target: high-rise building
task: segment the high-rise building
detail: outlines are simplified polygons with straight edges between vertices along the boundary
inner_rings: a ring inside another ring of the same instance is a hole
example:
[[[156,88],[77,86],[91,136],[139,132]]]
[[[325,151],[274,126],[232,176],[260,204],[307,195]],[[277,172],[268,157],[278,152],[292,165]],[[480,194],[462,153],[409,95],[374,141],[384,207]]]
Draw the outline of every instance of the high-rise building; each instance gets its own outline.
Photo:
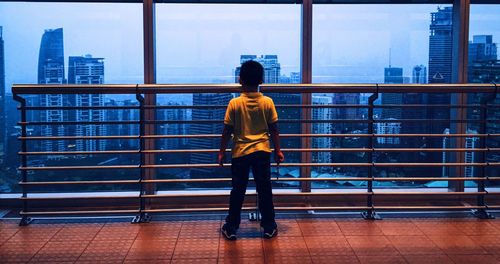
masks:
[[[84,56],[70,56],[68,68],[68,84],[104,84],[104,65],[103,58],[94,58],[89,54]],[[71,96],[69,101],[74,103],[76,107],[100,107],[104,106],[104,95],[100,94],[78,94],[75,96]],[[75,111],[75,121],[80,122],[101,122],[105,121],[105,111],[101,109],[80,109]],[[90,124],[76,125],[75,135],[79,137],[86,136],[105,136],[107,133],[105,125]],[[76,151],[88,151],[105,150],[107,142],[104,140],[76,140]]]
[[[314,108],[312,111],[312,116],[313,120],[331,120],[333,115],[333,108]],[[333,129],[333,123],[313,123],[312,126],[312,134],[331,134]],[[332,137],[318,137],[312,139],[312,148],[332,148]],[[313,152],[312,157],[312,161],[316,163],[330,163],[332,160],[332,152]],[[332,105],[334,99],[330,96],[324,95],[312,95],[312,103],[315,105]]]
[[[392,67],[390,66],[384,69],[384,83],[389,84],[403,84],[403,68]],[[403,93],[384,93],[381,100],[383,105],[401,105],[402,103]],[[390,119],[388,118],[397,119],[401,119],[402,112],[400,108],[382,108],[382,119]]]
[[[221,134],[224,126],[222,121],[224,117],[226,109],[224,108],[211,109],[201,108],[196,108],[192,110],[192,120],[200,120],[204,121],[209,120],[220,120],[220,122],[214,123],[194,123],[190,125],[190,130],[192,134],[202,135],[211,134]],[[193,106],[212,105],[227,105],[234,95],[227,93],[221,94],[223,93],[216,94],[212,93],[208,94],[204,93],[193,94]],[[191,148],[200,149],[218,149],[220,145],[220,139],[210,138],[192,138],[189,142]],[[190,164],[211,164],[215,162],[215,156],[211,153],[192,153],[190,157]],[[197,168],[191,170],[191,177],[205,177],[209,173],[214,173],[214,171],[206,168]]]
[[[496,51],[497,47],[491,36],[488,35],[484,36],[473,36],[473,43],[469,43],[469,51],[472,51],[469,56],[468,71],[468,79],[469,83],[500,83],[500,60],[498,60]],[[486,122],[486,131],[482,131],[479,123],[474,123],[467,125],[472,129],[481,133],[496,134],[500,133],[500,124],[496,122]],[[500,111],[493,108],[488,108],[486,111],[489,119],[494,120],[500,119]],[[491,137],[486,143],[489,148],[496,148],[500,147],[500,139],[497,137]],[[486,162],[495,162],[500,160],[500,154],[494,152],[486,154]],[[481,112],[476,110],[477,111],[468,111],[468,119],[480,119]],[[481,96],[468,96],[468,102],[472,104],[479,104]],[[489,175],[500,175],[500,169],[494,167],[488,170]],[[500,96],[498,96],[490,103],[496,105],[500,104]]]
[[[38,64],[38,84],[65,84],[63,36],[63,28],[45,30],[41,40]],[[40,105],[44,107],[62,107],[66,97],[60,94],[46,94],[40,96]],[[65,120],[64,111],[60,110],[47,110],[41,111],[40,121],[45,122],[61,122]],[[64,136],[66,129],[63,125],[43,125],[40,132],[42,136]],[[58,141],[49,140],[42,142],[42,150],[47,151],[64,151],[65,147],[65,142],[61,140]]]
[[[193,111],[190,109],[183,109],[174,108],[170,109],[165,109],[159,113],[159,120],[187,120],[192,116],[191,112]],[[185,123],[171,123],[167,124],[160,125],[161,134],[166,135],[184,135],[188,134],[189,130],[189,125]],[[178,149],[182,146],[186,146],[188,142],[187,138],[170,138],[162,140],[161,148],[168,149]],[[174,102],[168,102],[167,106],[181,106],[181,104]]]
[[[3,33],[3,29],[0,25],[0,164],[3,164],[5,160],[6,150],[6,117],[5,96],[5,67],[4,46]]]
[[[429,83],[451,83],[452,53],[452,7],[443,7],[445,8],[438,7],[437,12],[432,12],[431,15],[430,34],[429,41]]]
[[[437,11],[431,13],[431,17],[429,43],[429,50],[428,77],[429,83],[451,83],[452,61],[452,44],[453,39],[452,32],[452,7],[438,7]],[[442,108],[430,107],[427,111],[427,119],[440,121],[429,122],[427,133],[441,134],[445,129],[451,126],[442,120],[450,120],[450,112]],[[425,103],[431,105],[437,104],[442,105],[449,105],[451,97],[449,93],[432,93],[427,96]],[[429,138],[427,144],[430,147],[440,147],[442,143],[438,138]],[[440,158],[432,152],[429,156],[431,160],[437,160]]]
[[[270,84],[273,83],[279,83],[281,76],[281,69],[280,64],[278,61],[278,55],[263,55],[259,56],[253,55],[240,55],[240,64],[241,64],[247,61],[252,60],[259,62],[264,68],[265,75],[264,78],[264,83]],[[235,71],[235,82],[238,82],[239,74],[241,66],[238,66]]]
[[[376,123],[377,132],[375,133],[380,134],[399,134],[401,130],[401,124],[397,122],[387,122],[385,123]],[[400,138],[398,137],[377,137],[377,143],[382,144],[395,145],[399,145],[400,143]],[[392,119],[394,118],[390,118],[388,119]]]
[[[492,35],[473,35],[473,41],[469,43],[469,57],[468,55],[469,62],[476,62],[493,61],[497,60],[497,47],[496,43],[493,43],[493,39]]]
[[[413,67],[412,74],[412,83],[419,84],[424,84],[428,83],[427,72],[427,68],[423,65],[417,65]]]
[[[105,102],[105,106],[117,107],[124,107],[113,110],[109,109],[105,111],[106,116],[105,119],[109,121],[135,121],[139,120],[139,108],[138,110],[139,103],[135,100],[127,100],[119,101],[112,99]],[[135,136],[139,135],[139,124],[120,124],[115,126],[110,126],[107,130],[108,135],[125,136]],[[108,140],[107,147],[108,149],[112,148],[125,149],[133,149],[139,147],[139,140],[135,139],[130,140],[126,139],[122,139],[118,140]],[[130,109],[135,108],[137,109]]]

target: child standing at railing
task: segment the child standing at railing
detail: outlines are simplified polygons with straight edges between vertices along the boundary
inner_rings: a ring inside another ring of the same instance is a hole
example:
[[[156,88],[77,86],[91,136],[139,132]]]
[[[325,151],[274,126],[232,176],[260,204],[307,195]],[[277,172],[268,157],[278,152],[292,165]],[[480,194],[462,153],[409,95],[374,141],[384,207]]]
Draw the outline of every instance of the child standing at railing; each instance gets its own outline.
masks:
[[[227,144],[233,133],[232,163],[231,167],[232,177],[232,188],[230,196],[229,213],[226,219],[226,223],[222,226],[221,231],[228,240],[235,240],[241,219],[241,212],[248,181],[250,167],[252,170],[258,194],[259,208],[262,216],[261,225],[264,230],[264,238],[271,238],[277,235],[277,231],[272,194],[270,156],[271,150],[269,141],[271,137],[275,148],[275,160],[278,164],[284,161],[284,156],[280,149],[278,128],[277,124],[278,118],[273,100],[258,91],[259,85],[263,82],[264,70],[261,64],[255,61],[247,61],[241,65],[239,80],[243,91],[240,96],[231,100],[228,105],[224,120],[224,128],[221,139],[221,146],[218,155],[218,162],[222,167]]]

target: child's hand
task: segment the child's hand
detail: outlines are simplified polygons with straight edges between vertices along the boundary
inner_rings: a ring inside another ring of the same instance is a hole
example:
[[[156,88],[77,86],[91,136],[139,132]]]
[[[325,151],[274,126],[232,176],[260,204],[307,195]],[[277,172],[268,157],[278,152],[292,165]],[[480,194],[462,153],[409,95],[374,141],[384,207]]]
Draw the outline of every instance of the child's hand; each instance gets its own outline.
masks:
[[[219,165],[222,166],[223,166],[224,160],[224,154],[226,153],[222,152],[219,152],[218,155],[217,160]]]
[[[280,163],[282,163],[285,159],[284,155],[282,151],[277,151],[276,153],[275,151],[274,159],[275,157],[275,162],[279,164]]]

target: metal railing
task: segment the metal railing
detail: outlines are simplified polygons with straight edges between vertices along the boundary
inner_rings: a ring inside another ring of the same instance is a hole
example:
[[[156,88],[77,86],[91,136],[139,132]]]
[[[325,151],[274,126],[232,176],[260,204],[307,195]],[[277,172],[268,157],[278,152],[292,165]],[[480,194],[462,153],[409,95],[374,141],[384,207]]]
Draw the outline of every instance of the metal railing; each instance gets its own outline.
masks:
[[[486,155],[500,151],[500,148],[487,146],[487,140],[500,136],[500,134],[486,133],[487,124],[498,124],[500,120],[493,120],[487,115],[488,111],[500,111],[500,106],[493,103],[498,90],[496,84],[436,85],[380,85],[376,84],[358,85],[343,84],[291,85],[262,85],[261,91],[267,93],[291,93],[295,94],[324,93],[371,93],[367,105],[353,104],[306,105],[294,104],[278,104],[276,108],[315,109],[368,109],[367,119],[342,119],[320,120],[311,118],[280,119],[280,124],[303,124],[300,130],[304,131],[304,125],[351,123],[366,124],[366,133],[323,134],[297,133],[280,135],[284,138],[296,138],[309,141],[315,138],[363,138],[368,140],[364,147],[342,148],[284,148],[285,153],[310,153],[319,152],[342,153],[358,152],[366,155],[366,162],[345,163],[341,162],[316,163],[302,155],[298,162],[283,163],[279,167],[355,167],[366,172],[366,177],[311,177],[311,173],[302,173],[299,178],[292,177],[272,178],[276,182],[297,182],[303,184],[301,192],[287,191],[274,193],[279,198],[306,197],[307,201],[298,206],[285,202],[276,210],[319,210],[362,211],[366,219],[377,219],[376,210],[398,211],[403,210],[476,210],[476,215],[483,218],[490,217],[487,209],[500,209],[500,205],[488,205],[484,197],[498,197],[500,192],[485,191],[485,182],[500,180],[500,175],[487,175],[486,169],[500,166],[500,160],[486,161]],[[21,213],[23,225],[28,224],[30,217],[44,215],[137,214],[136,222],[147,221],[149,214],[171,212],[223,211],[228,208],[218,206],[190,207],[170,205],[165,209],[160,199],[181,197],[194,199],[205,196],[208,201],[217,197],[227,197],[228,193],[212,192],[158,193],[153,186],[157,184],[174,183],[212,183],[231,182],[230,178],[213,177],[185,179],[158,179],[153,176],[156,169],[174,169],[217,168],[218,164],[162,164],[154,159],[155,155],[162,154],[176,155],[180,153],[216,153],[218,149],[157,149],[154,145],[154,139],[216,139],[220,134],[190,134],[166,135],[147,132],[155,130],[153,126],[163,124],[220,124],[223,120],[166,120],[150,119],[152,112],[163,109],[225,109],[226,105],[146,105],[144,97],[165,94],[236,93],[240,91],[238,85],[14,85],[12,89],[15,100],[19,102],[21,134],[20,167],[23,209]],[[138,105],[122,106],[61,106],[27,105],[26,95],[51,95],[55,94],[69,95],[86,94],[119,94],[135,96]],[[139,111],[138,120],[107,121],[66,121],[28,120],[28,111],[115,110],[120,109]],[[104,155],[139,154],[138,164],[75,166],[71,165],[55,166],[29,166],[28,157],[86,155]],[[380,105],[374,104],[381,93],[424,93],[429,94],[449,94],[455,96],[480,93],[484,95],[478,104],[453,105],[449,104],[398,104]],[[28,135],[28,127],[90,125],[125,125],[139,125],[138,135],[96,135],[88,136],[66,135]],[[30,147],[45,142],[67,140],[112,140],[138,140],[139,149],[76,151],[32,151]],[[376,123],[415,123],[419,122],[443,122],[451,125],[476,123],[479,128],[478,134],[470,134],[462,127],[449,134],[421,133],[407,134],[398,133],[390,134],[374,133]],[[137,195],[116,195],[102,194],[79,196],[30,195],[30,188],[44,186],[58,187],[82,185],[136,185]],[[78,180],[72,179],[61,181],[38,181],[31,173],[43,171],[49,172],[86,170],[111,171],[116,170],[136,170],[137,179],[109,180]],[[447,139],[459,142],[471,137],[479,139],[480,147],[418,148],[398,148],[376,147],[375,140],[382,137],[393,138],[422,138]],[[32,203],[39,201],[73,201],[83,199],[114,200],[131,199],[138,201],[133,209],[110,209],[109,205],[92,210],[71,210],[61,206],[54,209],[33,211]],[[448,119],[377,119],[373,110],[387,108],[414,109],[423,107],[442,109],[442,111],[462,111],[462,115]],[[475,204],[419,205],[401,205],[397,203],[376,205],[374,197],[397,197],[401,196],[436,196],[455,197],[458,202],[465,197],[475,197]],[[450,191],[394,191],[374,190],[373,182],[401,182],[405,181],[446,181],[459,184]],[[435,167],[455,169],[456,174],[445,177],[379,177],[375,170],[382,167]],[[456,155],[457,162],[377,162],[372,154],[393,152],[410,153],[446,153]],[[333,191],[315,192],[303,186],[312,182],[331,182],[336,181],[366,182],[366,191],[342,192]],[[314,206],[309,204],[315,197],[330,198],[339,196],[360,196],[366,198],[364,206]],[[479,168],[480,173],[473,177],[465,177],[463,171],[465,167]],[[463,114],[468,108],[480,111],[479,119],[469,119]],[[463,189],[463,181],[477,181],[477,190],[473,192]],[[479,161],[462,162],[465,153],[479,153]],[[247,211],[256,207],[245,207]]]

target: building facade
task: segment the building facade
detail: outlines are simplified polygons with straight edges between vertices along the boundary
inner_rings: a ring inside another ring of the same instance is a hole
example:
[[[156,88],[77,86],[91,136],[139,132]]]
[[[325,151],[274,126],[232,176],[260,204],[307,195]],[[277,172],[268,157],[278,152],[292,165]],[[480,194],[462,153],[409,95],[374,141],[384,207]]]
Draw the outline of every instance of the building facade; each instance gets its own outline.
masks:
[[[64,56],[63,37],[63,28],[57,29],[46,29],[42,37],[40,47],[38,65],[38,84],[65,84]],[[45,107],[62,107],[66,101],[67,97],[60,94],[46,94],[39,97],[40,106]],[[68,119],[63,110],[59,109],[47,110],[40,111],[40,121],[45,122],[62,122]],[[40,134],[47,137],[52,136],[65,136],[67,128],[62,125],[42,125]],[[42,142],[41,149],[44,151],[64,151],[66,148],[66,142],[62,140],[55,141],[53,140],[47,140]]]
[[[103,58],[94,58],[89,54],[84,56],[70,56],[68,68],[68,84],[104,84],[104,63]],[[76,107],[104,107],[104,95],[100,94],[79,94],[70,96],[70,100]],[[105,121],[105,110],[101,109],[79,109],[75,111],[75,121],[80,122],[101,122]],[[81,137],[84,136],[103,136],[107,135],[107,126],[96,124],[85,124],[76,126],[75,136]],[[106,150],[107,140],[76,140],[76,151],[89,151]]]
[[[5,161],[5,156],[7,152],[6,145],[6,110],[5,101],[6,103],[5,94],[5,61],[4,48],[3,31],[3,27],[0,26],[0,164],[3,164]]]

